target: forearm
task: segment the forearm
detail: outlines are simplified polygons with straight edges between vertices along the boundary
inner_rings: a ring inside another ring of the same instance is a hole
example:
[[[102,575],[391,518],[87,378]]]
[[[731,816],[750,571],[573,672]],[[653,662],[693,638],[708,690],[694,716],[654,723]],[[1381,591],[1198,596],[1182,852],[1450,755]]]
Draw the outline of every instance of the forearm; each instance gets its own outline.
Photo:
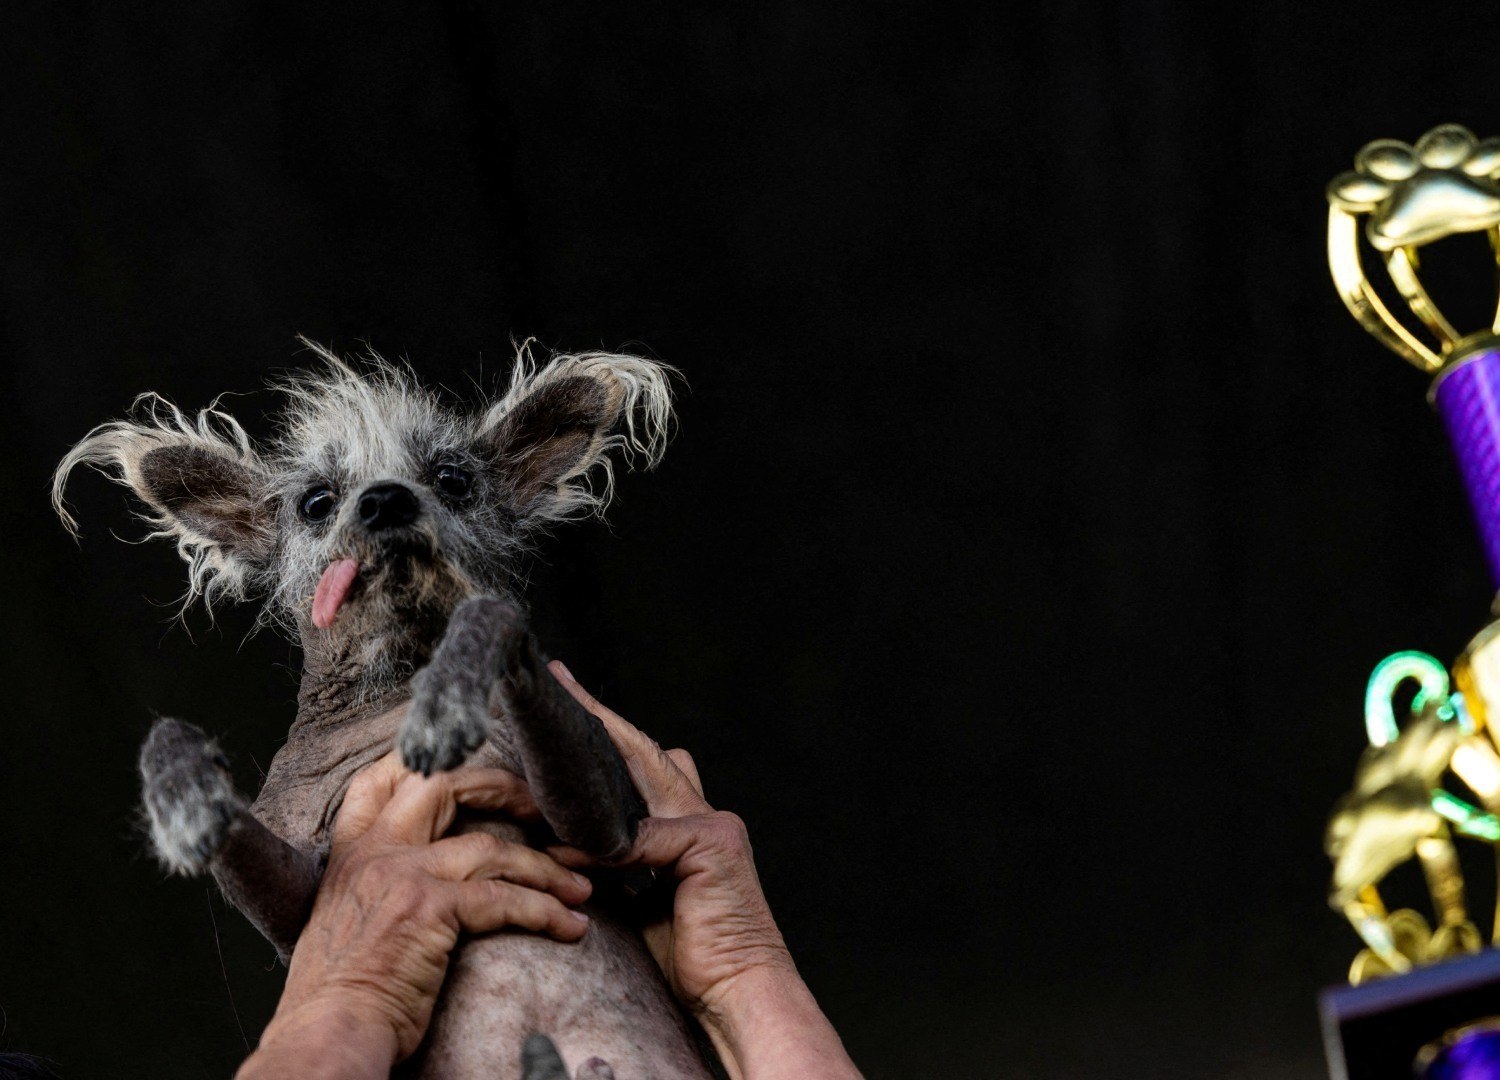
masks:
[[[305,1077],[311,1080],[387,1080],[397,1055],[397,1039],[388,1024],[372,1023],[356,1014],[340,1010],[317,1010],[309,1008],[286,1015],[278,1014],[268,1026],[255,1053],[242,1065],[234,1080],[273,1080],[290,1076]]]
[[[860,1080],[861,1075],[805,983],[790,964],[784,967],[758,969],[744,974],[711,1003],[705,1003],[702,1019],[706,1030],[733,1080],[801,1080],[815,1076],[823,1080]]]

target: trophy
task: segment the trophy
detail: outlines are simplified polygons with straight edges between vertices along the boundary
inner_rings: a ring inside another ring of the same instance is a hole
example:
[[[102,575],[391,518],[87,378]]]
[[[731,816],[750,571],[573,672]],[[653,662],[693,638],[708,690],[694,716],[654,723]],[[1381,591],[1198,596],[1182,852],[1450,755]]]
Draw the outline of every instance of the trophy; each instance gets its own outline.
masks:
[[[1490,949],[1470,915],[1458,844],[1493,848],[1500,890],[1500,620],[1480,631],[1450,667],[1421,652],[1399,652],[1376,665],[1366,689],[1365,720],[1369,744],[1356,769],[1353,787],[1333,808],[1325,844],[1333,865],[1329,902],[1348,919],[1365,946],[1352,963],[1348,986],[1324,992],[1321,1003],[1330,1069],[1335,1079],[1500,1077],[1500,950]],[[1422,249],[1458,234],[1484,233],[1494,274],[1500,267],[1500,138],[1478,139],[1462,126],[1444,124],[1411,144],[1385,139],[1369,143],[1356,155],[1354,168],[1329,184],[1328,256],[1334,284],[1348,309],[1372,336],[1431,377],[1429,399],[1443,419],[1470,499],[1493,581],[1500,589],[1500,286],[1491,325],[1463,333],[1440,311],[1420,276]],[[1431,918],[1415,909],[1387,910],[1379,887],[1388,874],[1409,861],[1418,864],[1430,899]],[[1365,272],[1377,260],[1384,262],[1383,290],[1410,315],[1398,318]],[[1499,906],[1489,924],[1492,943],[1500,942]]]

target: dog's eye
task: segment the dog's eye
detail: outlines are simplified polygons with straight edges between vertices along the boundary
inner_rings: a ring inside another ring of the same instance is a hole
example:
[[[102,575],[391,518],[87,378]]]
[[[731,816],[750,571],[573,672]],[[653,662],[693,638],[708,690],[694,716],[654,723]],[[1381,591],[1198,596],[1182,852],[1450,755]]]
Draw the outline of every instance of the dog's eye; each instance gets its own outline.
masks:
[[[318,486],[309,490],[304,496],[299,507],[302,516],[306,521],[315,522],[324,520],[331,514],[337,503],[337,496],[331,488],[324,486]]]
[[[473,476],[467,471],[455,465],[446,464],[438,467],[435,473],[435,486],[443,495],[455,500],[462,500],[471,493],[473,485]]]

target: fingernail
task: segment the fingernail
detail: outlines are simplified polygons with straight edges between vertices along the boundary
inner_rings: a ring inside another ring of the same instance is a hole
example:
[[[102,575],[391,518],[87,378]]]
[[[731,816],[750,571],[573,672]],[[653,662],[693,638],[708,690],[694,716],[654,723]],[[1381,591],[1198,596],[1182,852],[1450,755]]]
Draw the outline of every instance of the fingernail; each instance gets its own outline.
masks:
[[[576,680],[566,665],[561,660],[554,660],[555,667],[561,675],[569,681],[576,682]]]
[[[576,873],[572,873],[572,877],[576,884],[583,888],[591,888],[591,881],[583,875]]]
[[[581,911],[569,909],[569,914],[581,923],[586,924],[590,921],[589,916]]]

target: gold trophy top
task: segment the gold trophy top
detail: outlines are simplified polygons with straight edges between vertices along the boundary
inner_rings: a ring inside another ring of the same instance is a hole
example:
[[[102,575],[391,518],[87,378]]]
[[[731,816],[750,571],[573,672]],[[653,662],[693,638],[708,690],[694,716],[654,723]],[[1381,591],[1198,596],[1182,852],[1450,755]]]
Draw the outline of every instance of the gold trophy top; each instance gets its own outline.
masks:
[[[1354,169],[1335,178],[1326,189],[1329,203],[1328,248],[1331,273],[1342,300],[1366,330],[1399,355],[1423,370],[1434,374],[1500,336],[1500,294],[1492,326],[1472,334],[1460,334],[1436,306],[1418,277],[1418,248],[1457,233],[1487,232],[1496,260],[1500,263],[1500,137],[1479,140],[1463,126],[1451,124],[1433,128],[1412,145],[1388,138],[1369,142],[1356,156]],[[1383,256],[1391,282],[1434,341],[1435,348],[1398,320],[1376,293],[1364,271],[1358,226],[1361,217],[1366,218],[1365,236],[1370,246]]]

